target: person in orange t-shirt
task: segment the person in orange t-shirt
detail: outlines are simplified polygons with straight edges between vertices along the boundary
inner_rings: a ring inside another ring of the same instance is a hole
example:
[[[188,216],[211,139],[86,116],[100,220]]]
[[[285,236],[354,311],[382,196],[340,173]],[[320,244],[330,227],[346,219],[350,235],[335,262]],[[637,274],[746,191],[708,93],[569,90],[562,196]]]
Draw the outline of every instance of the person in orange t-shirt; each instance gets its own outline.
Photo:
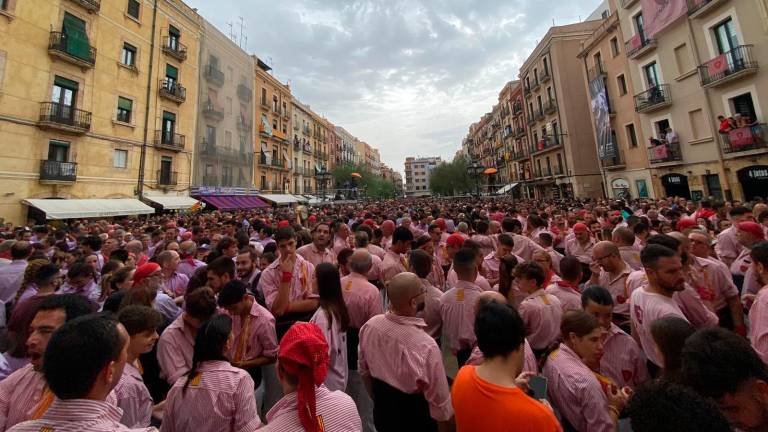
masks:
[[[456,377],[452,387],[452,400],[458,432],[470,431],[561,432],[562,428],[550,408],[527,395],[524,390],[528,375],[519,375],[523,364],[525,327],[519,315],[510,305],[495,301],[490,301],[480,307],[475,319],[475,330],[478,346],[486,358],[481,365],[475,366],[468,365],[461,368]]]

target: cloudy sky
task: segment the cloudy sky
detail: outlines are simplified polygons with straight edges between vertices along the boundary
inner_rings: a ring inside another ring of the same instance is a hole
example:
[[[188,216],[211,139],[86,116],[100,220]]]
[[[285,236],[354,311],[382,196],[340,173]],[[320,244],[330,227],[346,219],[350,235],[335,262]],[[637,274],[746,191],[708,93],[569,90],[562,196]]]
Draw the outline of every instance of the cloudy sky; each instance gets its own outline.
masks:
[[[598,0],[184,0],[225,33],[229,34],[229,22],[239,29],[240,16],[245,21],[248,51],[269,62],[280,80],[290,83],[293,94],[316,111],[380,150],[384,162],[402,173],[405,156],[439,156],[450,159],[458,148],[470,124],[492,108],[504,83],[516,78],[519,67],[552,23],[560,25],[585,19],[599,4]]]

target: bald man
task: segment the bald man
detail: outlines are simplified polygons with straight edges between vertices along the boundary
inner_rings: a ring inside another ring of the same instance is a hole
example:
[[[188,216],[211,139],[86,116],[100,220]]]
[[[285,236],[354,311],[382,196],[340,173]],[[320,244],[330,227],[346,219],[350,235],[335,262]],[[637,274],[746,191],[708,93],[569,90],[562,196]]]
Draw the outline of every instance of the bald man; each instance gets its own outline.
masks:
[[[185,240],[179,246],[179,254],[181,260],[176,270],[180,274],[184,275],[190,279],[198,268],[205,266],[205,263],[195,258],[197,250],[197,246],[195,242],[191,240]]]
[[[613,242],[607,241],[601,241],[596,243],[592,250],[592,262],[589,267],[592,272],[590,280],[591,284],[603,286],[610,292],[614,302],[614,321],[622,328],[629,328],[629,294],[625,283],[627,278],[632,271],[631,267],[623,260],[619,249]]]
[[[387,294],[391,305],[388,313],[371,318],[360,330],[358,369],[375,402],[374,415],[376,429],[381,431],[398,430],[434,430],[436,425],[441,432],[453,428],[453,412],[449,390],[440,350],[435,340],[424,331],[425,322],[416,315],[425,308],[425,291],[418,275],[408,272],[403,272],[393,277],[388,283]]]
[[[381,225],[382,234],[381,243],[381,247],[386,251],[391,247],[392,243],[392,236],[395,229],[395,225],[394,221],[390,220],[385,220]]]

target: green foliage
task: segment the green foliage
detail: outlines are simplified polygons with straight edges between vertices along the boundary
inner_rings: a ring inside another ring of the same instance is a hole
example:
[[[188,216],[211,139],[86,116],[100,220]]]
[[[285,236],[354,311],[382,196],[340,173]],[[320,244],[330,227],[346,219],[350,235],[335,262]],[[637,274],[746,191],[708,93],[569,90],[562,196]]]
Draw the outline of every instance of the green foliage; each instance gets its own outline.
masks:
[[[336,166],[331,173],[335,188],[343,188],[347,181],[353,181],[361,192],[365,188],[365,193],[368,198],[379,199],[393,198],[395,195],[395,184],[384,179],[380,176],[376,175],[371,172],[363,165],[351,165],[347,164]],[[354,172],[358,173],[363,177],[359,178],[350,176]]]
[[[453,161],[442,163],[432,170],[430,177],[430,189],[432,193],[447,196],[452,196],[467,193],[472,191],[474,187],[474,181],[467,172],[468,160],[462,156],[457,156]]]

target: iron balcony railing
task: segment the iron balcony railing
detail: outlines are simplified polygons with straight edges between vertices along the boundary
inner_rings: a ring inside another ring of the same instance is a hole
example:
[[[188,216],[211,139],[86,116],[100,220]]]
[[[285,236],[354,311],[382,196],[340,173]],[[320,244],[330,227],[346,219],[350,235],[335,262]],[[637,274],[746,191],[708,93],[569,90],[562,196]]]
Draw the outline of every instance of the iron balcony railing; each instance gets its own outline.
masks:
[[[656,42],[655,39],[648,38],[643,34],[637,34],[625,42],[625,50],[626,54],[629,59],[633,59],[647,51],[656,46]]]
[[[87,38],[77,38],[69,36],[62,32],[52,31],[50,33],[48,49],[51,54],[86,68],[91,68],[95,66],[97,52],[96,48],[90,45]]]
[[[678,161],[682,161],[682,154],[679,142],[673,143],[663,143],[649,148],[648,150],[650,163],[653,164],[664,163]]]
[[[91,12],[100,12],[100,0],[71,0],[72,2],[77,4],[81,6],[87,10]],[[6,2],[4,0],[0,0],[0,6]]]
[[[539,139],[534,148],[533,153],[545,151],[559,146],[562,144],[560,139],[559,139],[558,135],[548,135]]]
[[[210,65],[205,66],[204,73],[206,79],[212,83],[218,86],[223,85],[225,80],[225,76],[224,72],[220,70],[214,65],[208,64]]]
[[[40,171],[40,181],[76,182],[77,172],[77,163],[73,162],[63,162],[51,160],[41,160]]]
[[[45,125],[59,127],[77,132],[85,132],[90,130],[92,116],[91,112],[80,110],[71,106],[54,102],[42,102],[40,109],[40,122]]]
[[[699,15],[705,14],[709,7],[723,2],[725,0],[687,0],[688,12],[688,16],[693,18]]]
[[[180,103],[186,101],[186,89],[182,85],[175,81],[167,78],[162,80],[161,79],[159,92],[161,96]]]
[[[757,60],[752,54],[753,45],[742,45],[736,47],[729,51],[719,55],[700,66],[698,68],[702,86],[713,86],[730,81],[746,74],[756,72],[759,67]]]
[[[180,134],[175,133],[162,130],[155,130],[154,144],[155,146],[175,151],[182,151],[185,147],[185,136]]]
[[[757,123],[752,125],[732,130],[730,132],[720,134],[721,140],[721,147],[724,154],[730,154],[752,150],[763,150],[768,148],[766,129],[766,123]]]
[[[174,186],[178,184],[178,172],[173,171],[157,170],[157,181],[159,185]]]
[[[162,46],[162,50],[167,54],[175,58],[180,61],[183,61],[187,59],[187,47],[178,40],[178,38],[168,36],[164,36]]]
[[[662,84],[657,86],[653,86],[647,90],[634,96],[634,99],[636,112],[640,113],[647,112],[667,106],[672,102],[669,84]]]
[[[557,110],[557,104],[555,100],[553,99],[549,99],[551,100],[546,101],[543,106],[544,112],[548,114],[552,114],[556,112]]]

